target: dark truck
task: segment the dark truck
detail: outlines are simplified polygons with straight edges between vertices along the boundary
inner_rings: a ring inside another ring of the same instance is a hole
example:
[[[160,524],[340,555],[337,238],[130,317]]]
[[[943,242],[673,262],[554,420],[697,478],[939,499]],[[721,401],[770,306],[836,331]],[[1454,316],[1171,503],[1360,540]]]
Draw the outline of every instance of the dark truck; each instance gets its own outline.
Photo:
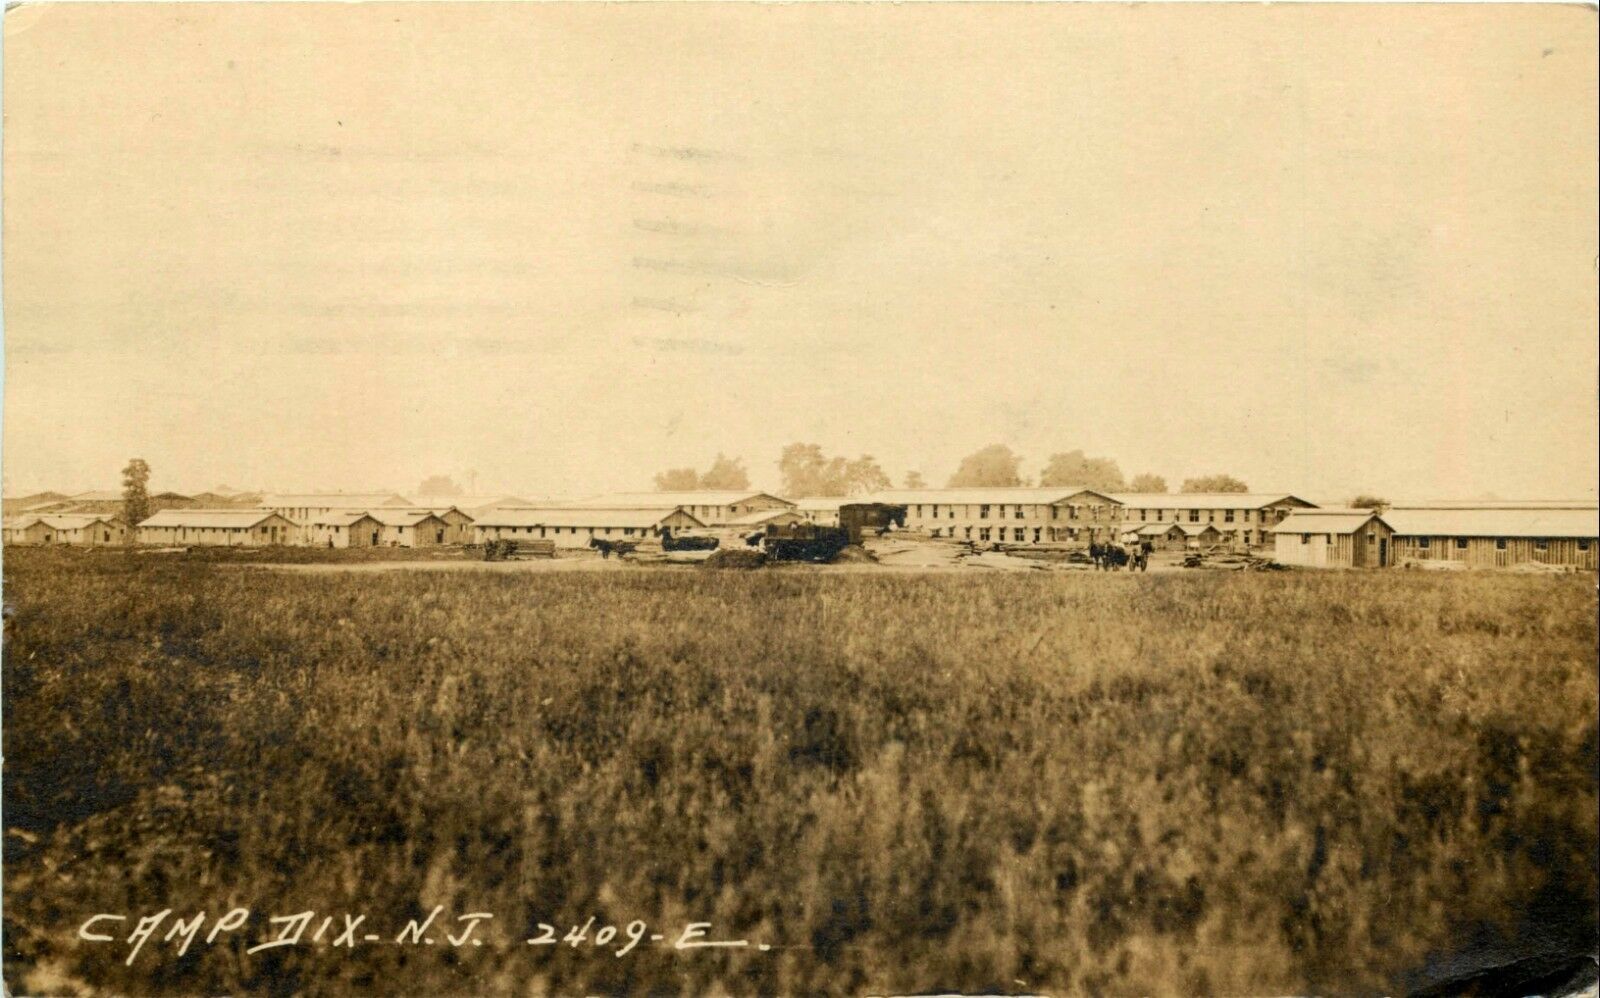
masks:
[[[769,525],[761,541],[761,546],[771,560],[788,561],[831,562],[847,545],[860,544],[864,536],[885,534],[893,526],[904,527],[907,509],[904,504],[852,503],[840,506],[838,526],[827,526],[810,523],[783,525]]]

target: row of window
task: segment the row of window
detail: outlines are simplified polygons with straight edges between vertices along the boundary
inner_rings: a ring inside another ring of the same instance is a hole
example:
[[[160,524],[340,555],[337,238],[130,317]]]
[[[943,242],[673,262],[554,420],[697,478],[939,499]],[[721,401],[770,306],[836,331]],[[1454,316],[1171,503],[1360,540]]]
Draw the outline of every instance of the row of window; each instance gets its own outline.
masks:
[[[510,527],[484,528],[496,531],[496,536],[515,535],[519,530],[531,536],[536,529],[540,537],[547,537],[547,529],[551,535],[560,536],[564,530],[571,535],[577,535],[581,530],[592,536],[602,535],[611,536],[615,530],[620,530],[623,537],[642,536],[649,536],[651,528],[621,528],[567,527],[526,526],[521,528]]]
[[[975,505],[978,511],[977,518],[982,519],[1025,519],[1028,506],[1023,504],[912,504],[912,517],[922,519],[939,519],[943,508],[943,518],[956,519],[958,508],[964,510],[963,517],[970,518]],[[1080,511],[1087,510],[1091,519],[1100,519],[1102,510],[1110,509],[1114,514],[1116,507],[1070,505],[1065,507],[1049,506],[1051,520],[1061,519],[1060,514],[1063,508],[1067,511],[1066,519],[1075,520],[1080,518]]]
[[[1535,538],[1534,543],[1534,549],[1538,551],[1549,551],[1549,538]],[[1464,537],[1455,537],[1454,542],[1454,547],[1459,550],[1466,550],[1469,545],[1469,539]],[[1430,549],[1432,537],[1418,537],[1416,541],[1417,547],[1424,550]],[[1508,550],[1508,538],[1501,537],[1495,539],[1495,550]],[[1578,552],[1587,552],[1590,547],[1590,540],[1579,539],[1576,543]]]
[[[1217,513],[1222,515],[1221,523],[1251,522],[1251,512],[1257,512],[1259,523],[1275,522],[1283,517],[1284,510],[1259,510],[1239,509],[1211,510],[1173,510],[1173,522],[1179,522],[1185,512],[1189,523],[1202,523],[1201,513],[1205,514],[1204,522],[1217,523]],[[1068,520],[1080,519],[1080,510],[1087,510],[1089,519],[1100,519],[1103,512],[1109,513],[1108,519],[1122,519],[1122,507],[1094,505],[1083,506],[1069,505],[1064,507],[1051,505],[1049,518],[1053,520],[1061,519],[1060,512],[1065,507]],[[943,518],[953,519],[957,517],[957,509],[963,509],[965,517],[971,517],[973,504],[912,504],[912,515],[916,518],[940,519],[943,509]],[[1027,506],[1020,504],[977,504],[977,519],[1000,518],[1025,519]],[[1166,509],[1127,510],[1127,519],[1136,519],[1143,522],[1152,520],[1156,522],[1165,522]],[[1042,518],[1042,514],[1036,514],[1036,518]]]

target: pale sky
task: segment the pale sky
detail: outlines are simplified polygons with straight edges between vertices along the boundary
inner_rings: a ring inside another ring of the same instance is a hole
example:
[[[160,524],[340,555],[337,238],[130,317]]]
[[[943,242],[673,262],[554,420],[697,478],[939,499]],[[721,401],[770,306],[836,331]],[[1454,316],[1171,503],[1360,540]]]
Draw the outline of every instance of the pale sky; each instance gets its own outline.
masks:
[[[757,485],[775,485],[778,450],[794,440],[877,457],[896,480],[913,467],[939,485],[968,451],[1007,442],[1035,476],[1051,452],[1079,449],[1170,480],[1217,471],[1310,497],[1595,496],[1597,473],[1597,66],[1595,10],[1576,6],[698,5],[368,5],[24,5],[4,17],[4,468],[7,490],[114,488],[127,457],[150,461],[154,488],[413,488],[425,475],[477,473],[478,491],[565,492],[647,487],[655,470],[742,455]]]

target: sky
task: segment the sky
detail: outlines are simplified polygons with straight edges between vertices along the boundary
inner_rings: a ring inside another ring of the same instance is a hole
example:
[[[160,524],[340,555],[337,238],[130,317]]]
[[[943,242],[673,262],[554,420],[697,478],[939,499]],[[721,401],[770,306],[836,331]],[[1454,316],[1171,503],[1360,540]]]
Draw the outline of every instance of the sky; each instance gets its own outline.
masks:
[[[967,452],[1008,443],[1035,476],[1052,452],[1080,449],[1168,479],[1229,472],[1256,488],[1319,497],[1594,497],[1597,477],[1597,162],[1596,11],[1577,6],[379,4],[21,6],[4,17],[4,470],[6,493],[115,487],[128,457],[150,462],[153,488],[408,489],[434,473],[486,490],[540,494],[648,487],[654,471],[739,455],[757,486],[775,487],[780,448],[798,440],[942,483]]]

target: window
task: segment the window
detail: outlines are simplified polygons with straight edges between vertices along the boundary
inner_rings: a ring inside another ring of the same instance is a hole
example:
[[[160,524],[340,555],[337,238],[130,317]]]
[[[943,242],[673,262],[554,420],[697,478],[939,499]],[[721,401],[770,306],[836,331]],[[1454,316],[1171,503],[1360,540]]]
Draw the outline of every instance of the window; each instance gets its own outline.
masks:
[[[1375,545],[1377,540],[1376,533],[1373,531],[1369,531],[1367,538],[1369,545]]]
[[[1506,550],[1507,546],[1506,538],[1500,537],[1502,538],[1496,538],[1496,542],[1495,544],[1496,550]]]
[[[921,503],[914,506],[914,515],[919,518],[923,517],[922,507]]]
[[[1426,537],[1420,537],[1417,541],[1417,545],[1419,549],[1426,550],[1430,548],[1430,538]]]
[[[989,541],[991,532],[989,527],[984,527],[979,529],[979,539],[983,541]]]
[[[1588,552],[1591,543],[1587,540],[1579,540],[1577,543],[1577,549],[1581,552]]]
[[[1231,523],[1235,521],[1235,512],[1231,509],[1225,511],[1224,522]]]
[[[980,518],[988,518],[990,514],[990,506],[986,504],[980,506],[980,512],[979,514]]]
[[[947,518],[955,518],[955,509],[952,504],[947,511]]]
[[[1549,544],[1548,539],[1542,538],[1536,540],[1534,546],[1536,551],[1547,551]]]
[[[1007,509],[1006,505],[1002,504],[998,506],[997,514],[998,518],[1005,518],[1006,516]]]
[[[1013,529],[1013,539],[1017,542],[1025,542],[1025,528],[1017,527]]]
[[[1198,509],[1191,509],[1189,512],[1189,522],[1194,523],[1198,523],[1200,518]]]
[[[1019,505],[1015,507],[1014,518],[1017,519],[1024,519],[1024,511],[1023,506]]]
[[[1309,544],[1310,538],[1310,534],[1301,534],[1300,536],[1302,545]]]
[[[1079,507],[1075,505],[1068,505],[1068,520],[1074,520],[1078,519]]]
[[[1159,509],[1155,511],[1155,518],[1157,522],[1164,522],[1164,510]]]
[[[1468,548],[1468,539],[1465,537],[1456,537],[1454,544],[1455,548],[1459,550],[1464,550]]]

